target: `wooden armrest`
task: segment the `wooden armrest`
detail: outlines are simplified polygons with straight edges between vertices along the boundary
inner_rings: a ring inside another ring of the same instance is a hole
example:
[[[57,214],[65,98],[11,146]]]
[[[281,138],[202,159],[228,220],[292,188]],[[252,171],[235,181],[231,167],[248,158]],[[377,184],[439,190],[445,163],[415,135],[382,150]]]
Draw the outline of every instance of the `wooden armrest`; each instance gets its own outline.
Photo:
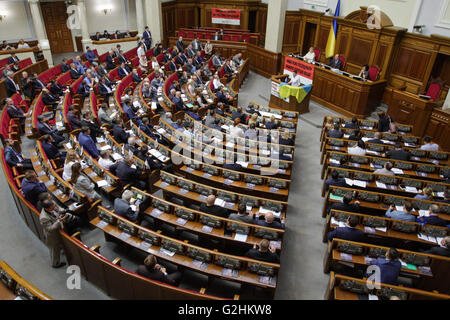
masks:
[[[206,290],[206,288],[202,287],[199,292],[202,294],[205,294]]]
[[[119,266],[121,266],[121,258],[118,257],[112,261],[112,264]]]
[[[102,200],[100,199],[92,203],[90,209],[94,208],[101,204]]]
[[[100,254],[100,245],[98,244],[95,245],[90,248],[90,250],[95,252],[99,254]]]
[[[75,233],[72,235],[72,237],[77,239],[77,240],[81,241],[81,234],[79,231]]]

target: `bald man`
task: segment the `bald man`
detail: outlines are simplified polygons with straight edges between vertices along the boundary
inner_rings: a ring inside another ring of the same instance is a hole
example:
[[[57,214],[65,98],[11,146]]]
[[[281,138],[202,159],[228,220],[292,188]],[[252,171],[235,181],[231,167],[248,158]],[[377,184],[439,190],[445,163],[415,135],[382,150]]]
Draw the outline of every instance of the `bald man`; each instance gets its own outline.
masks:
[[[202,203],[200,207],[200,211],[213,215],[225,218],[228,218],[228,210],[222,207],[218,206],[214,204],[216,197],[213,195],[209,195],[207,198],[206,203]]]
[[[285,229],[285,219],[283,216],[281,219],[281,223],[277,221],[274,221],[274,217],[273,213],[269,212],[265,214],[264,215],[264,220],[257,220],[257,224],[261,226],[280,229]]]

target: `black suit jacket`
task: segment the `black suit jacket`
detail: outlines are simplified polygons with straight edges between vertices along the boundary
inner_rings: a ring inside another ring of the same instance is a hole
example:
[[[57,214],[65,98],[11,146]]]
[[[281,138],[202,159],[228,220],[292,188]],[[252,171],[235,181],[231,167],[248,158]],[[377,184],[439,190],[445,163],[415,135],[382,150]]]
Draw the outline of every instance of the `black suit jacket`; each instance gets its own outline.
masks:
[[[34,90],[32,84],[32,82],[27,82],[27,78],[22,78],[21,81],[22,87],[22,91],[26,97],[34,98]]]
[[[55,159],[61,157],[61,153],[59,151],[53,144],[43,141],[42,143],[42,147],[43,147],[45,153],[49,159]]]
[[[19,59],[16,55],[16,57],[10,56],[8,59],[8,64],[12,64],[19,61]]]
[[[62,63],[61,66],[61,72],[64,73],[70,70],[70,66],[67,64]]]
[[[52,105],[57,106],[58,102],[56,98],[53,95],[49,94],[43,94],[42,97],[43,103],[46,105]]]
[[[149,279],[173,285],[175,284],[175,281],[174,281],[170,279],[161,271],[156,269],[150,270],[149,270],[146,266],[142,265],[138,267],[137,272],[140,275]]]
[[[361,230],[353,228],[347,227],[339,227],[327,234],[328,241],[332,241],[335,238],[351,241],[358,242],[364,242],[365,238],[364,232]]]
[[[70,74],[73,80],[74,79],[78,79],[81,75],[77,70],[71,69],[70,70]]]
[[[125,131],[123,128],[118,125],[114,125],[113,128],[113,135],[116,142],[121,143],[127,143],[128,138],[129,136]]]
[[[141,174],[141,170],[137,168],[135,169],[132,168],[126,164],[122,161],[120,162],[115,164],[110,167],[110,171],[118,177],[123,185],[124,186],[128,184],[132,184],[134,182],[138,180]]]
[[[216,205],[208,206],[204,203],[202,203],[200,207],[200,211],[213,215],[225,218],[228,218],[228,214],[229,216],[227,209],[224,208]]]
[[[113,58],[109,53],[106,57],[106,59],[107,69],[110,70],[115,68],[115,66],[113,62]]]
[[[8,97],[10,97],[16,93],[17,91],[17,89],[13,82],[8,78],[6,78],[5,85],[6,85],[6,89]]]
[[[329,66],[333,68],[338,69],[340,70],[342,67],[342,61],[338,59],[339,60],[336,60],[333,58],[328,65]]]

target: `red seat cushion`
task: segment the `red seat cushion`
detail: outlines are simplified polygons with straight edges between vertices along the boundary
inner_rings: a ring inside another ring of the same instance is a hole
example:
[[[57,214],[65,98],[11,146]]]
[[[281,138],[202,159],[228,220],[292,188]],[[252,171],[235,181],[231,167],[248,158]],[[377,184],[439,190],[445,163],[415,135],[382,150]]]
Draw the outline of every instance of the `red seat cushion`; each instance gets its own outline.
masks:
[[[320,56],[321,50],[319,49],[314,49],[315,55],[315,61],[318,62],[320,58]]]
[[[341,71],[343,68],[344,70],[346,60],[345,57],[341,56],[339,58],[342,63]]]
[[[378,76],[379,72],[379,69],[377,67],[373,66],[369,68],[369,74],[370,80],[375,81],[377,81]]]
[[[441,90],[441,85],[438,83],[431,83],[429,87],[426,95],[431,97],[432,100],[436,100],[439,98],[439,94]]]

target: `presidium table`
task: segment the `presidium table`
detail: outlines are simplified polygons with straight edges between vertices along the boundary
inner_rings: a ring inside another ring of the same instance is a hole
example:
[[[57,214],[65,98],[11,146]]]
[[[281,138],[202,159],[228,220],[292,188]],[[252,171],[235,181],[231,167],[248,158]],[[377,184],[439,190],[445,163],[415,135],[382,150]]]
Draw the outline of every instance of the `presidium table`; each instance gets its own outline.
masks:
[[[326,67],[319,63],[312,64],[296,58],[291,55],[283,55],[283,64],[284,68],[283,73],[291,75],[295,69],[302,78],[302,84],[312,85],[311,95],[311,99],[345,116],[363,118],[369,116],[381,103],[384,91],[387,81],[383,80],[376,81],[364,80],[354,75],[339,70]]]

